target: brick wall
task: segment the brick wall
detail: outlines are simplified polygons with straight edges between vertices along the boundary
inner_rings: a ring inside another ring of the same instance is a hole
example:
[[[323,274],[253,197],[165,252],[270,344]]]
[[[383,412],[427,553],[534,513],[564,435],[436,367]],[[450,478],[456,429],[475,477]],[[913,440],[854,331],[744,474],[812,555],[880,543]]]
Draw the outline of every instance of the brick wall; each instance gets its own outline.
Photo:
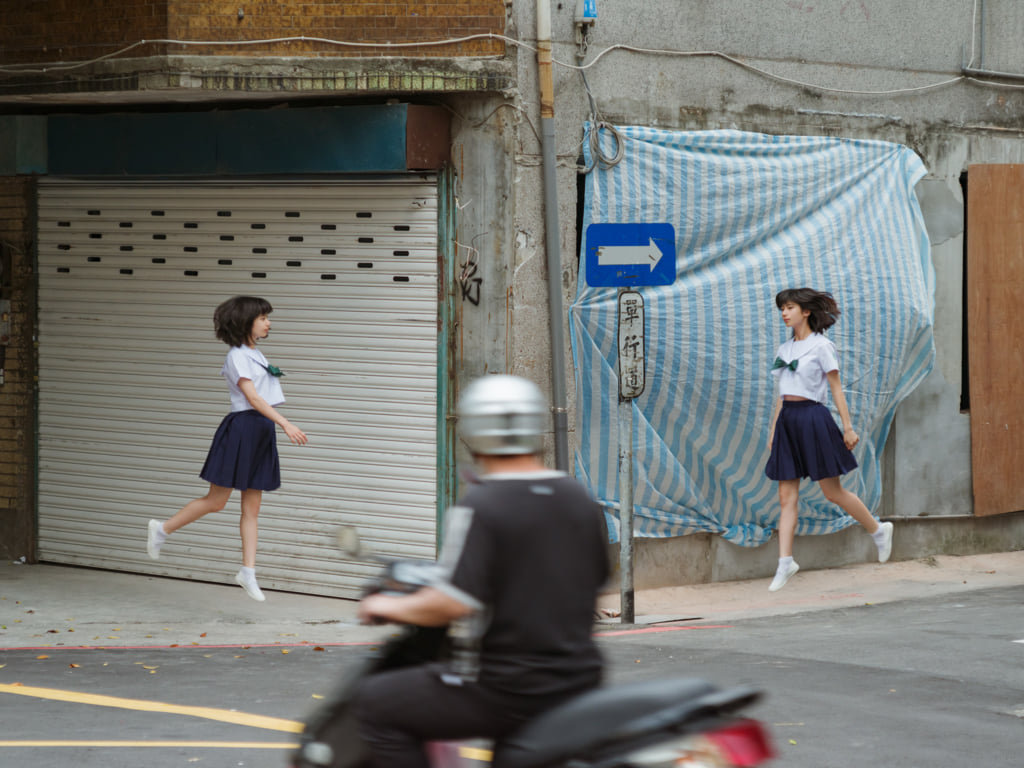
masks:
[[[34,343],[35,293],[29,228],[33,218],[30,214],[33,184],[29,177],[0,177],[0,254],[6,274],[0,277],[0,297],[11,301],[11,339],[4,349],[4,380],[0,387],[0,558],[13,559],[25,556],[30,563],[35,559],[35,380],[36,360]]]
[[[423,2],[396,0],[358,1],[244,0],[23,0],[4,7],[4,20],[0,27],[0,64],[90,60],[142,40],[238,41],[288,37],[312,37],[363,43],[432,41],[505,31],[506,0],[434,0]],[[298,41],[242,46],[208,45],[204,46],[147,44],[118,57],[133,58],[167,53],[189,55],[355,57],[375,56],[430,57],[502,56],[505,46],[498,40],[479,39],[452,45],[390,49],[376,47],[354,48],[310,41]]]
[[[0,62],[5,64],[87,60],[102,56],[138,40],[165,38],[167,31],[168,0],[22,0],[18,2],[4,2],[0,27]],[[146,46],[145,55],[153,55],[162,51],[155,46]]]

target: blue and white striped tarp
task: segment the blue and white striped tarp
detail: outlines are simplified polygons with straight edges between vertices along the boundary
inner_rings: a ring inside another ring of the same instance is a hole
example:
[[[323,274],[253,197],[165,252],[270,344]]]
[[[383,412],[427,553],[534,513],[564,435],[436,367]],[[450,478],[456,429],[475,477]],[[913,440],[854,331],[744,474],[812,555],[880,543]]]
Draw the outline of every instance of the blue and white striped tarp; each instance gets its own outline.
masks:
[[[586,176],[584,231],[592,223],[672,223],[676,233],[677,276],[672,286],[640,288],[646,304],[647,391],[633,402],[635,535],[661,538],[703,531],[719,533],[735,544],[755,546],[768,540],[778,521],[777,487],[764,475],[774,394],[770,365],[787,334],[773,298],[783,288],[807,286],[833,293],[843,314],[827,335],[837,344],[843,386],[860,443],[855,452],[860,468],[842,479],[874,512],[882,498],[880,456],[896,407],[928,373],[933,363],[934,278],[927,235],[913,187],[926,174],[921,160],[907,147],[886,142],[753,134],[735,131],[671,132],[634,127],[619,129],[625,150],[622,161],[608,169],[599,166]],[[577,380],[578,430],[577,474],[608,509],[612,540],[618,537],[616,289],[589,287],[582,260],[577,297],[570,310],[571,338]],[[816,484],[802,484],[798,534],[828,534],[854,523],[839,508],[827,502]],[[607,156],[614,154],[611,135],[602,130],[600,140]],[[594,161],[584,141],[587,163]]]

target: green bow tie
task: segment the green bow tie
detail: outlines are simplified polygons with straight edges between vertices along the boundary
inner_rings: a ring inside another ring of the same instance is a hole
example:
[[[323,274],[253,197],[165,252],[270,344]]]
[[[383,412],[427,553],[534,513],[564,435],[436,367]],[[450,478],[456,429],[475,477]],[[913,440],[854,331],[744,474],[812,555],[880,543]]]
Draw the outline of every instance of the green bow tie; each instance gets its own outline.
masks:
[[[271,376],[277,377],[281,377],[285,375],[281,369],[273,365],[267,365],[263,366]]]
[[[772,370],[783,368],[788,368],[793,371],[796,371],[798,366],[798,359],[794,359],[788,363],[784,361],[779,357],[777,357],[772,366]]]

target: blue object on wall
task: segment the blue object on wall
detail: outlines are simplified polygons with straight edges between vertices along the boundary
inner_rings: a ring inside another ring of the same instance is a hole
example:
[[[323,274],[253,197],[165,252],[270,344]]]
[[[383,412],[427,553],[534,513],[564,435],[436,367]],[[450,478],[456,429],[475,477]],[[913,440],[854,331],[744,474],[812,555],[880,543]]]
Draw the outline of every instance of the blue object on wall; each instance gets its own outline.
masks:
[[[854,452],[861,466],[842,481],[875,510],[882,498],[881,453],[897,406],[933,366],[934,277],[928,238],[914,188],[926,169],[914,151],[894,143],[725,131],[675,132],[620,126],[627,152],[619,163],[587,174],[583,227],[655,219],[673,224],[676,235],[676,275],[672,284],[636,288],[645,297],[647,390],[632,402],[636,430],[633,436],[635,534],[657,538],[711,531],[738,545],[758,546],[769,539],[779,517],[777,487],[764,474],[774,397],[771,364],[787,333],[773,299],[778,290],[805,285],[834,293],[843,314],[827,334],[838,348],[845,394],[860,442]],[[617,361],[616,287],[596,287],[581,278],[570,314],[579,419],[577,474],[609,510],[618,506]],[[826,534],[853,524],[853,520],[826,499],[817,485],[808,483],[800,496],[798,534]],[[583,143],[586,163],[593,164],[589,126]],[[599,139],[608,155],[614,152],[612,137],[603,130]],[[617,538],[618,516],[607,515],[612,535]]]

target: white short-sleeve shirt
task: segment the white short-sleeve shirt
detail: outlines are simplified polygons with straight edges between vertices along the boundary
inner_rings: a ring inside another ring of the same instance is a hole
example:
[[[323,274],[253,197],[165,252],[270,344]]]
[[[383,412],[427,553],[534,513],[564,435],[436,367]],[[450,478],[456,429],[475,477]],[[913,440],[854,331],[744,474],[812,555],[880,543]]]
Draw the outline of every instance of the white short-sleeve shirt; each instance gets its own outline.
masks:
[[[248,379],[252,381],[258,394],[271,406],[277,406],[285,401],[279,379],[271,375],[267,369],[269,363],[260,350],[243,346],[230,348],[225,361],[221,373],[227,381],[231,403],[231,412],[247,410],[252,408],[238,384],[240,379]]]
[[[777,378],[780,396],[789,395],[798,396],[821,402],[825,401],[828,393],[827,374],[839,368],[835,345],[827,338],[819,333],[813,333],[804,340],[789,339],[780,346],[777,353],[777,359],[781,359],[787,366],[796,361],[796,371],[788,367],[773,368],[772,374]]]

